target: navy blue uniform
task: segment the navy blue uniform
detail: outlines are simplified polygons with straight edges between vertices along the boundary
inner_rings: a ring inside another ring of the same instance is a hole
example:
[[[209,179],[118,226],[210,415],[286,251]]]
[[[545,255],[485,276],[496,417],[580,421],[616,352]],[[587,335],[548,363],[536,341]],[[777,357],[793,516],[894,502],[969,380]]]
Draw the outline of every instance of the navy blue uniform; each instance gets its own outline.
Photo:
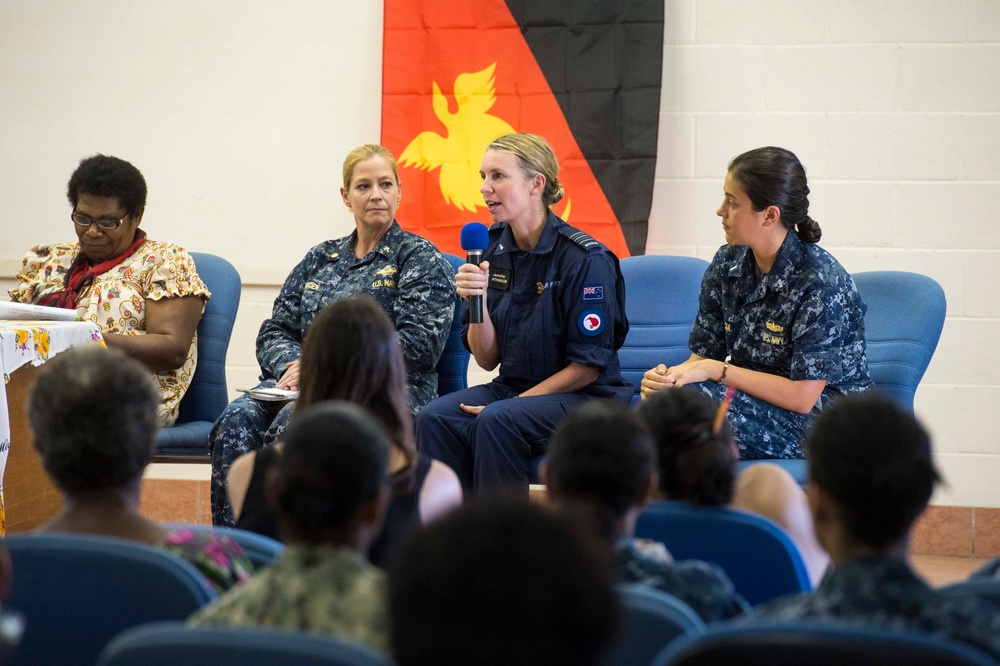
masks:
[[[621,376],[617,352],[628,329],[624,298],[624,284],[616,257],[609,249],[550,213],[537,245],[528,252],[520,251],[506,222],[490,226],[490,242],[483,258],[491,264],[486,305],[495,328],[500,356],[500,374],[493,382],[437,398],[416,415],[417,442],[422,452],[453,467],[466,488],[498,485],[528,488],[531,457],[544,453],[551,430],[573,407],[594,398],[613,398],[628,403],[633,389]],[[596,381],[577,392],[511,399],[563,369],[572,362],[601,369]],[[463,413],[459,404],[487,406],[477,417]],[[465,306],[463,338],[468,339],[468,314]]]
[[[824,404],[840,395],[868,390],[872,385],[867,368],[864,322],[866,308],[850,275],[828,252],[816,245],[802,242],[794,232],[788,232],[770,272],[761,275],[750,247],[726,245],[718,250],[702,281],[698,313],[689,338],[691,352],[705,358],[721,360],[732,354],[732,365],[796,380],[824,380],[828,381],[812,413],[804,414],[793,412],[738,391],[728,413],[743,458],[803,458],[802,439]],[[710,381],[693,386],[720,400],[727,387]]]

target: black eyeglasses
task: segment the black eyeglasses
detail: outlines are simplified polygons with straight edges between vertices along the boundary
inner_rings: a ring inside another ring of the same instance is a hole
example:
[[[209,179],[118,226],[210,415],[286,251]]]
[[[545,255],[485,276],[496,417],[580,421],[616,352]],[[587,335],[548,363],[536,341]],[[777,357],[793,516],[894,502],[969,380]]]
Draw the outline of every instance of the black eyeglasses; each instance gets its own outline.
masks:
[[[71,216],[72,221],[79,227],[88,227],[92,224],[96,224],[101,230],[113,230],[120,227],[128,216],[128,214],[118,220],[106,218],[96,219],[74,212]]]

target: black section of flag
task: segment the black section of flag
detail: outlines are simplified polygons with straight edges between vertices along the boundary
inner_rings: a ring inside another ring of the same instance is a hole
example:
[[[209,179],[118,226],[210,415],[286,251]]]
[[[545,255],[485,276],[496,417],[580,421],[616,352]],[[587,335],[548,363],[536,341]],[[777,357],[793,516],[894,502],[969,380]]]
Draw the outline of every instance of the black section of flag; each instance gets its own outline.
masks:
[[[633,255],[644,254],[655,171],[662,67],[664,0],[505,0],[520,28],[565,116],[571,130],[620,223],[628,248]]]

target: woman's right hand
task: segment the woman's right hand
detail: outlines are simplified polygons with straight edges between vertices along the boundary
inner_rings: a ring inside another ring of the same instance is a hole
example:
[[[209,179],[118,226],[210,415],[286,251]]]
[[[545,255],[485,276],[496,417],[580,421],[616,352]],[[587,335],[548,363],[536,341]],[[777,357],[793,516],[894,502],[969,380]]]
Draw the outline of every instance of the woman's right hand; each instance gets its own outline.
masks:
[[[482,296],[485,305],[489,275],[489,261],[484,261],[477,266],[467,263],[459,267],[456,277],[456,290],[459,296],[463,299],[467,299],[471,296]]]
[[[280,389],[289,390],[298,390],[299,386],[300,362],[298,359],[288,363],[285,371],[275,386]]]
[[[650,395],[663,389],[674,386],[675,382],[674,378],[668,375],[670,369],[662,363],[644,373],[640,386],[640,396],[643,400]]]

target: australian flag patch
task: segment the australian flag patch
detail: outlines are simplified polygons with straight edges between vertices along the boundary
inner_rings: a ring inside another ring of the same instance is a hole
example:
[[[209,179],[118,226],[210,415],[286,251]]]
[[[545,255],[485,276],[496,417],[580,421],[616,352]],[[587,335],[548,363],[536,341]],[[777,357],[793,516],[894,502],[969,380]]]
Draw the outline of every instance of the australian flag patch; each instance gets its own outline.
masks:
[[[599,302],[604,301],[604,285],[600,284],[594,284],[592,285],[585,285],[583,288],[582,300],[586,302]]]

